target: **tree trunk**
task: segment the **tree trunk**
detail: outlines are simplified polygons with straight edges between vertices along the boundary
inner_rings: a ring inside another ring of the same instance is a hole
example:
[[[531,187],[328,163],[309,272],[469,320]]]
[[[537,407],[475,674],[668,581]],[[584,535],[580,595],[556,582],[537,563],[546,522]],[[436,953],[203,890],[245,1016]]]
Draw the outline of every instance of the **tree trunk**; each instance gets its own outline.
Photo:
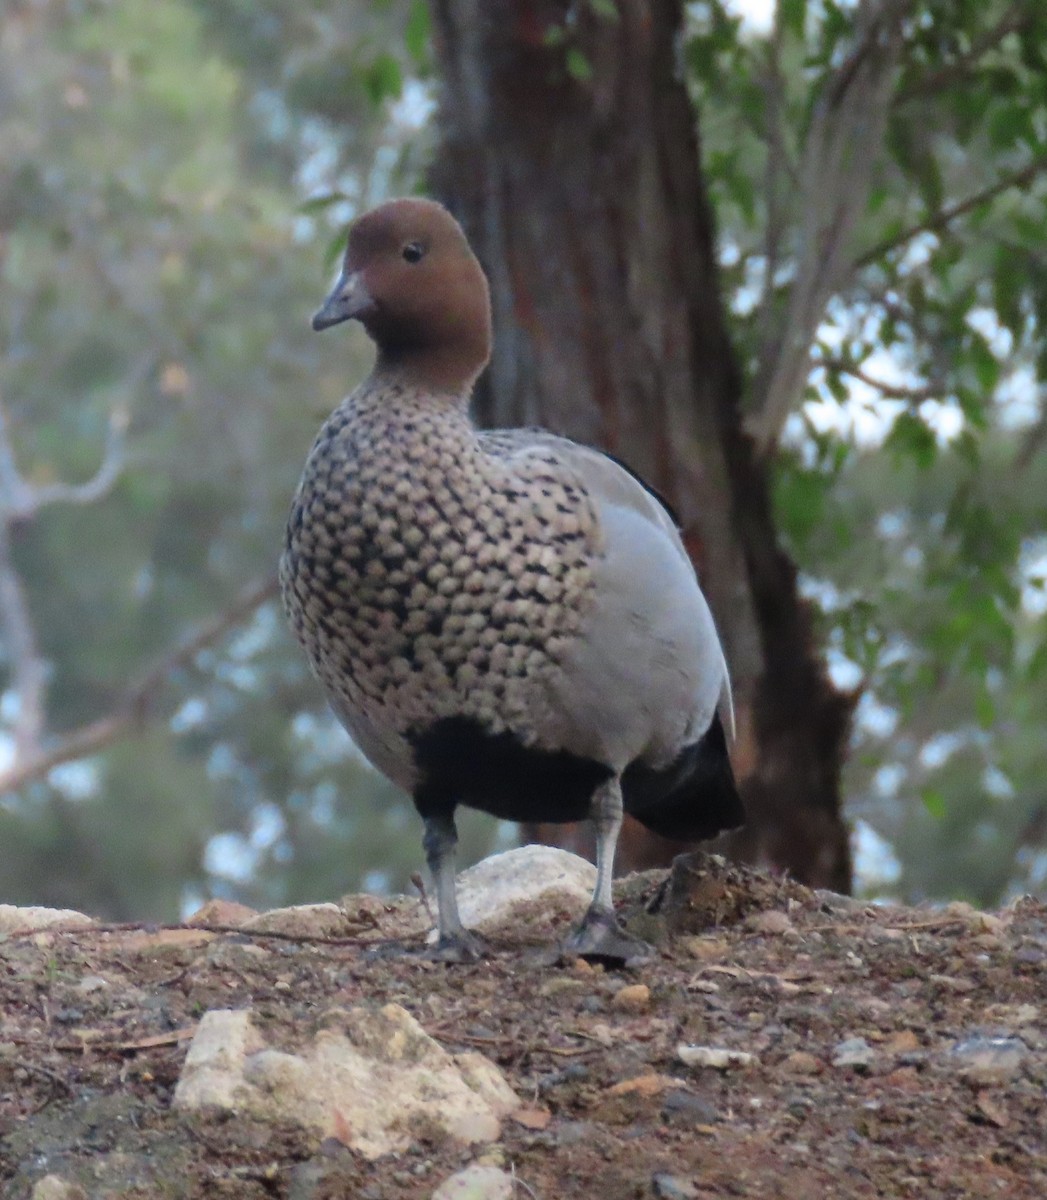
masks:
[[[810,612],[798,594],[796,571],[777,544],[770,503],[768,470],[741,429],[741,375],[727,335],[714,250],[713,220],[701,177],[694,111],[679,73],[680,0],[617,0],[615,16],[603,5],[558,0],[430,0],[443,86],[440,114],[442,141],[432,185],[461,219],[492,281],[496,352],[477,399],[478,418],[491,426],[539,424],[620,455],[674,506],[721,632],[735,687],[738,734],[732,753],[749,817],[748,828],[726,841],[729,852],[819,886],[850,888],[849,840],[839,812],[839,775],[853,701],[832,689],[812,645]],[[656,865],[682,849],[633,825],[622,838],[621,868]],[[560,828],[538,830],[543,839],[582,848],[581,833]]]

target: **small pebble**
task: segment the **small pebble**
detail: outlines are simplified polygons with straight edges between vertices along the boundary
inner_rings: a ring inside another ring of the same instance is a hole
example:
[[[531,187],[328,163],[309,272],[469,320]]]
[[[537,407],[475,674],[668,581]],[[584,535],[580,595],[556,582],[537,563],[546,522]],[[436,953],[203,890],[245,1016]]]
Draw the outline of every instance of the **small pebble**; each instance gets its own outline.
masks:
[[[78,1185],[69,1182],[54,1174],[49,1174],[40,1179],[35,1185],[31,1194],[31,1200],[87,1200],[86,1194]]]
[[[582,979],[563,975],[559,975],[551,978],[544,983],[539,990],[540,996],[552,996],[564,993],[580,991],[588,986]]]
[[[579,1083],[588,1079],[590,1073],[588,1068],[580,1063],[573,1063],[560,1071],[554,1072],[539,1079],[537,1085],[539,1093],[544,1093],[557,1088],[574,1083]]]
[[[875,1059],[875,1051],[865,1038],[855,1037],[841,1042],[836,1046],[832,1062],[833,1067],[853,1067],[857,1069],[867,1069]]]
[[[992,1084],[1008,1082],[1017,1076],[1029,1056],[1028,1048],[1020,1039],[1012,1037],[989,1037],[975,1036],[958,1042],[949,1050],[946,1060],[961,1076],[975,1084]]]
[[[590,1143],[596,1134],[598,1128],[592,1122],[579,1120],[580,1121],[562,1121],[555,1129],[556,1144],[565,1146],[583,1143]]]
[[[513,1192],[513,1181],[512,1176],[496,1167],[473,1164],[445,1180],[432,1194],[431,1200],[511,1200]]]
[[[729,947],[726,939],[718,937],[700,936],[695,935],[680,938],[677,945],[691,957],[701,961],[710,961],[726,957],[729,952]]]
[[[776,909],[762,911],[750,918],[747,922],[748,927],[756,932],[768,934],[781,934],[792,932],[795,928],[790,918],[786,913]]]
[[[617,991],[612,999],[612,1006],[616,1009],[631,1012],[637,1012],[644,1011],[650,1004],[651,995],[649,987],[643,984],[633,984],[624,986]]]
[[[547,1128],[552,1118],[551,1112],[547,1109],[537,1107],[527,1106],[516,1109],[511,1115],[514,1121],[526,1128],[536,1131],[542,1131]]]
[[[673,1077],[651,1073],[622,1080],[608,1089],[608,1095],[615,1096],[628,1095],[632,1094],[647,1097],[657,1095],[672,1087],[677,1082]]]
[[[108,980],[98,975],[85,975],[80,980],[76,986],[76,990],[83,994],[87,994],[97,991],[106,989],[111,986]]]
[[[978,1097],[976,1104],[977,1113],[982,1118],[998,1128],[1006,1128],[1010,1122],[1008,1115],[1001,1105],[994,1100],[986,1093],[982,1093]]]
[[[823,1063],[815,1056],[805,1051],[797,1051],[790,1054],[783,1062],[783,1069],[791,1074],[800,1075],[816,1075],[822,1070]]]
[[[688,1181],[676,1176],[663,1173],[653,1175],[652,1184],[655,1196],[663,1200],[692,1200],[699,1195],[697,1189]]]
[[[685,1065],[692,1067],[707,1067],[724,1071],[734,1067],[747,1067],[755,1061],[755,1056],[749,1053],[725,1048],[681,1044],[676,1047],[677,1058]]]
[[[668,1116],[676,1116],[706,1125],[712,1125],[720,1119],[720,1114],[716,1107],[707,1101],[686,1091],[678,1089],[667,1092],[663,1102],[663,1112]]]
[[[968,979],[956,976],[933,973],[929,975],[929,980],[939,986],[956,993],[961,994],[974,990],[975,984]]]
[[[1006,926],[1004,921],[996,915],[984,912],[976,912],[971,919],[971,927],[976,933],[1000,936],[1005,930]]]
[[[917,1050],[921,1047],[919,1040],[913,1031],[908,1029],[895,1032],[889,1036],[884,1044],[885,1049],[899,1054]]]
[[[910,1066],[903,1066],[897,1068],[882,1078],[886,1086],[909,1090],[919,1086],[919,1075],[915,1068]]]

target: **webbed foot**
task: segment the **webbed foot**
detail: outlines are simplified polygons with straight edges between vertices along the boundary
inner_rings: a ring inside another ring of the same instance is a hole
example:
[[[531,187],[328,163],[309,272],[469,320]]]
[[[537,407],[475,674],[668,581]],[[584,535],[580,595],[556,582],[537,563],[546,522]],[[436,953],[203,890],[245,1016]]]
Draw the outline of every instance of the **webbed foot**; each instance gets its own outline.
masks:
[[[485,941],[476,934],[463,928],[455,932],[441,934],[435,945],[426,948],[425,955],[434,961],[449,963],[474,963],[490,956],[490,951]]]
[[[613,910],[593,907],[589,909],[580,926],[571,933],[563,944],[563,957],[579,957],[615,965],[651,959],[657,953],[652,946],[622,929]]]
[[[484,940],[477,935],[463,928],[460,933],[443,935],[433,944],[406,944],[400,941],[383,942],[367,950],[363,956],[368,959],[385,959],[410,958],[449,963],[474,963],[490,956],[490,951]]]

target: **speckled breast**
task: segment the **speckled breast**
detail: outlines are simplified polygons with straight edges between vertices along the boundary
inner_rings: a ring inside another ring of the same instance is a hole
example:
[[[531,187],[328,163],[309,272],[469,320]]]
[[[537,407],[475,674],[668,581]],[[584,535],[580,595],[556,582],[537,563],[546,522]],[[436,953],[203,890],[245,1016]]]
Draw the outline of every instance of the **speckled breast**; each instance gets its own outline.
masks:
[[[292,625],[336,706],[403,735],[446,716],[472,716],[494,731],[513,728],[525,741],[540,722],[544,680],[558,665],[591,602],[595,517],[587,494],[561,470],[550,452],[537,448],[522,455],[509,438],[494,437],[486,448],[461,407],[393,389],[356,393],[327,421],[314,446],[292,508],[281,569],[284,600]]]

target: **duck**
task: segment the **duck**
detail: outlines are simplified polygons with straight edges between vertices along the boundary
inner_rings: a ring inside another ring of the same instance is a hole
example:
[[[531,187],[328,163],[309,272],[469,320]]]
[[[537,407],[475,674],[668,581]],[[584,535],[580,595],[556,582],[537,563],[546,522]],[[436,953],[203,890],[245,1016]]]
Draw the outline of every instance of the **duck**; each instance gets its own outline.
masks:
[[[377,348],[373,369],[325,421],[307,458],[290,510],[280,568],[281,594],[290,625],[341,724],[371,763],[411,797],[424,825],[422,842],[438,908],[435,956],[449,962],[473,962],[488,949],[459,917],[455,875],[456,811],[462,805],[514,822],[594,822],[597,879],[588,909],[562,945],[562,954],[618,963],[644,957],[651,949],[624,930],[614,911],[612,885],[616,847],[626,812],[663,837],[706,840],[745,821],[726,742],[734,722],[729,675],[717,629],[673,516],[654,491],[615,457],[542,429],[480,430],[470,416],[470,395],[493,350],[488,279],[456,218],[437,201],[412,196],[385,202],[352,222],[338,279],[311,321],[314,331],[359,321]]]

